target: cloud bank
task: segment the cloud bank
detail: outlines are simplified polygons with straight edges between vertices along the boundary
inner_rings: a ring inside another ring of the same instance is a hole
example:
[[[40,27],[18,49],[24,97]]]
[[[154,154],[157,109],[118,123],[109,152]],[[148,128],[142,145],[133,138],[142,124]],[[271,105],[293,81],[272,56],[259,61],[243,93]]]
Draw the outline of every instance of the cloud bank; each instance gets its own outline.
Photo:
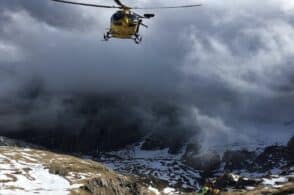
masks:
[[[186,109],[190,123],[194,123],[195,131],[201,130],[206,136],[206,141],[219,139],[220,142],[227,142],[228,135],[233,140],[249,140],[253,137],[268,137],[274,140],[287,139],[293,127],[283,125],[285,121],[292,121],[294,114],[294,70],[293,66],[294,54],[294,6],[291,0],[258,2],[252,0],[230,1],[203,0],[204,6],[196,9],[161,11],[155,11],[156,17],[153,21],[146,21],[151,27],[147,29],[142,29],[144,40],[142,45],[135,45],[132,41],[114,40],[106,43],[101,41],[103,32],[109,25],[109,21],[112,11],[57,4],[48,0],[1,0],[0,5],[0,73],[1,125],[6,127],[15,124],[17,129],[19,125],[16,121],[21,121],[24,114],[18,111],[27,103],[22,94],[25,88],[41,89],[40,91],[53,99],[32,100],[39,108],[34,108],[32,121],[50,120],[51,115],[64,107],[60,97],[75,94],[84,95],[137,97],[145,108],[146,102],[168,102]],[[156,3],[152,1],[140,1],[135,5],[150,5]]]

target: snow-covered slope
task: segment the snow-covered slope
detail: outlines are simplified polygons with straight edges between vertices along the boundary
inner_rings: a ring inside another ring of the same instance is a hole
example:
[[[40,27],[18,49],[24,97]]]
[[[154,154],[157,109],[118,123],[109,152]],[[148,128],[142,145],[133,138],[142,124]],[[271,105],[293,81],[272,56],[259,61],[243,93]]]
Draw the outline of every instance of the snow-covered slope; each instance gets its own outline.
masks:
[[[99,157],[95,159],[110,168],[121,173],[134,174],[136,175],[150,177],[161,180],[161,182],[165,183],[166,187],[179,188],[183,188],[192,190],[199,189],[199,185],[198,181],[201,179],[200,175],[200,171],[187,166],[181,160],[184,150],[178,154],[172,154],[168,153],[168,149],[158,150],[141,150],[142,141],[141,143],[130,146],[128,148],[118,151],[106,153]]]
[[[59,195],[68,194],[71,190],[79,188],[78,180],[69,180],[61,176],[49,173],[49,169],[44,166],[46,165],[41,162],[49,156],[47,152],[38,151],[30,149],[26,149],[5,147],[0,147],[0,185],[1,183],[0,194],[3,195],[12,195],[19,194],[23,195],[28,194],[49,194]],[[59,160],[58,158],[51,160]]]
[[[38,150],[26,148],[19,148],[15,147],[1,146],[0,149],[0,195],[32,195],[36,194],[47,195],[64,195],[71,194],[96,195],[118,194],[116,195],[127,194],[141,194],[145,193],[146,195],[153,194],[152,190],[149,189],[150,186],[133,177],[120,175],[108,169],[96,162],[84,160],[70,156],[57,154],[43,150]]]
[[[281,145],[267,146],[262,144],[236,145],[232,146],[230,150],[226,150],[227,147],[217,147],[216,152],[207,151],[205,152],[201,151],[190,154],[192,156],[185,157],[187,149],[184,148],[183,151],[175,155],[168,153],[168,149],[147,151],[141,148],[142,143],[138,143],[122,150],[118,151],[101,154],[94,158],[96,160],[104,164],[115,171],[128,174],[133,174],[146,177],[159,179],[166,187],[170,187],[188,192],[194,192],[200,189],[204,186],[207,179],[213,179],[221,176],[225,173],[230,172],[242,177],[264,180],[263,184],[267,185],[268,181],[272,181],[272,178],[293,178],[293,164],[291,164],[291,160],[290,147]],[[213,166],[209,165],[214,162]]]
[[[96,156],[89,156],[81,158],[53,153],[46,150],[31,149],[29,144],[22,142],[22,147],[13,147],[19,143],[15,140],[1,141],[7,146],[0,146],[0,195],[23,195],[44,194],[61,195],[65,194],[76,195],[106,195],[111,194],[123,195],[127,194],[140,195],[193,194],[197,194],[197,190],[215,190],[223,195],[228,190],[233,194],[238,194],[241,190],[242,194],[260,194],[260,192],[294,192],[294,179],[293,150],[294,138],[285,146],[271,146],[255,151],[237,150],[224,152],[217,162],[217,166],[212,169],[206,169],[205,165],[211,163],[211,158],[206,159],[206,154],[196,153],[187,157],[188,146],[181,152],[175,155],[169,154],[167,149],[149,151],[140,149],[141,143],[116,152],[102,153]],[[89,158],[104,163],[108,168],[98,163],[84,158]],[[213,158],[219,154],[214,154]],[[187,160],[192,162],[187,164]]]

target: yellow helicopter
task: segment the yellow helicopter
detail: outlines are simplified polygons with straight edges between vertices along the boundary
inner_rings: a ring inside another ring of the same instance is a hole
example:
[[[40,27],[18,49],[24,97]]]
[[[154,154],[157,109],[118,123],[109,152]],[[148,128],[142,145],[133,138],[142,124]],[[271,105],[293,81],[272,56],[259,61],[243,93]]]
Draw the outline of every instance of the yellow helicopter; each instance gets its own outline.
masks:
[[[152,7],[130,7],[123,4],[118,0],[113,1],[118,5],[116,6],[103,5],[84,3],[65,0],[51,0],[56,2],[76,5],[94,7],[101,8],[105,8],[120,9],[114,13],[111,18],[111,24],[109,29],[104,35],[104,40],[107,41],[111,38],[130,39],[134,40],[137,45],[142,41],[142,37],[139,33],[140,27],[142,26],[147,28],[148,26],[143,23],[143,19],[149,19],[155,16],[155,15],[151,13],[143,14],[145,15],[140,15],[130,10],[136,10],[140,9],[140,10],[163,9],[184,8],[188,8],[201,6],[201,4],[186,5],[174,6]]]

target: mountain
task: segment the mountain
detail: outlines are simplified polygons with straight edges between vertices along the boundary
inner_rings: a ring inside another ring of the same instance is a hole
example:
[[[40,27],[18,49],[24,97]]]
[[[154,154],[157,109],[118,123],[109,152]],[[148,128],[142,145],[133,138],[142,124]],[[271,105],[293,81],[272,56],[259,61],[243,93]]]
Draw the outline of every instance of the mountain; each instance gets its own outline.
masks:
[[[171,194],[180,193],[195,194],[198,190],[222,192],[231,191],[274,189],[276,188],[276,182],[292,189],[293,161],[293,137],[287,145],[280,144],[270,145],[254,140],[248,146],[238,142],[227,145],[216,145],[210,148],[204,148],[201,142],[201,129],[193,121],[190,116],[194,116],[187,107],[176,104],[171,101],[161,101],[155,98],[150,100],[114,94],[109,96],[89,95],[62,95],[57,97],[44,93],[33,93],[26,93],[17,100],[7,100],[2,113],[12,120],[3,120],[0,124],[1,135],[10,138],[0,137],[0,143],[3,147],[1,159],[5,162],[22,163],[18,158],[35,159],[37,168],[42,165],[42,169],[33,169],[32,174],[40,171],[41,175],[33,175],[32,178],[54,177],[58,175],[58,182],[64,179],[70,183],[62,186],[63,193],[77,189],[90,194],[108,193],[125,194],[159,193]],[[67,177],[72,172],[83,179],[82,183]],[[105,168],[105,175],[97,179],[97,175],[101,174],[96,166]],[[37,189],[41,189],[47,185],[46,181],[40,181]],[[7,159],[7,153],[17,154],[11,159]],[[30,166],[30,164],[21,165],[17,164],[11,164],[15,167]],[[55,153],[73,155],[77,157],[59,155]],[[84,173],[84,169],[96,174]],[[79,185],[79,188],[71,189],[75,184]],[[8,178],[4,171],[4,181]],[[49,158],[40,158],[41,154]],[[87,165],[83,162],[92,162]],[[91,177],[84,178],[85,174]],[[73,165],[73,161],[78,164]],[[10,181],[5,183],[10,185]],[[273,185],[268,185],[270,181]]]
[[[179,105],[172,102],[165,102],[156,99],[146,100],[145,99],[117,94],[108,95],[61,95],[56,97],[49,94],[39,93],[38,91],[26,92],[26,93],[19,96],[17,100],[6,99],[5,104],[0,106],[2,108],[0,116],[10,119],[0,121],[0,127],[1,135],[15,139],[20,139],[24,141],[45,147],[52,150],[70,153],[81,153],[86,154],[90,152],[106,152],[123,149],[127,146],[144,140],[143,149],[150,150],[168,148],[171,153],[177,153],[185,144],[189,139],[197,134],[198,129],[191,126],[192,124],[188,123],[186,118],[188,114],[189,110]]]
[[[119,195],[132,194],[136,195],[187,194],[294,194],[294,166],[293,162],[294,138],[290,139],[287,145],[275,145],[249,151],[245,149],[226,151],[222,154],[216,152],[198,153],[194,146],[189,145],[178,154],[169,154],[168,149],[148,151],[141,149],[142,143],[131,146],[119,151],[107,152],[89,156],[74,156],[54,153],[40,147],[21,141],[0,137],[0,195],[42,194],[101,195],[115,194]]]
[[[204,186],[209,186],[223,192],[234,189],[239,190],[245,190],[246,193],[249,189],[256,189],[275,188],[280,184],[286,184],[290,182],[290,189],[294,190],[293,182],[294,170],[293,148],[294,137],[285,145],[276,145],[253,147],[247,149],[242,146],[237,147],[236,145],[229,150],[225,150],[221,153],[213,150],[203,152],[194,144],[188,144],[179,154],[170,154],[167,149],[150,151],[141,149],[143,142],[134,145],[119,151],[109,152],[97,155],[92,155],[91,159],[98,161],[118,172],[137,175],[146,177],[159,179],[165,185],[174,188],[178,191],[189,193],[201,190]]]

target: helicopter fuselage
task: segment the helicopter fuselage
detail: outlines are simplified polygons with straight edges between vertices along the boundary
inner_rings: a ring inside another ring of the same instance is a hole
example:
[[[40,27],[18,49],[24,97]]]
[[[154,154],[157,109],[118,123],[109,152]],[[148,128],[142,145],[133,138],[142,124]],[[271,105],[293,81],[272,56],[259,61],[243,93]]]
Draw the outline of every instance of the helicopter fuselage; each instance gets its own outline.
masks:
[[[142,37],[139,34],[139,29],[141,25],[145,26],[147,25],[142,24],[142,19],[143,17],[135,13],[134,13],[127,9],[121,9],[113,14],[111,18],[111,22],[109,30],[104,34],[104,40],[109,40],[110,38],[129,39],[133,39],[136,43],[140,43],[142,41]]]
[[[134,38],[138,32],[141,19],[139,17],[127,10],[120,10],[118,11],[112,15],[111,19],[111,23],[109,31],[112,37],[116,38],[127,39]]]

